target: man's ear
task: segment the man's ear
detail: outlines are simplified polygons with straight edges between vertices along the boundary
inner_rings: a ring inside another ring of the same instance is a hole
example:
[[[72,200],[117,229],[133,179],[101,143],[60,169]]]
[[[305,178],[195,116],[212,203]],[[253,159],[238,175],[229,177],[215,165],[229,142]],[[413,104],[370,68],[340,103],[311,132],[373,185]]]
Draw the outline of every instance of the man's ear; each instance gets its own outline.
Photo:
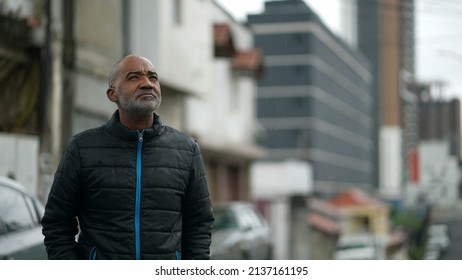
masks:
[[[117,98],[115,91],[113,87],[109,87],[107,90],[106,94],[107,94],[108,99],[112,102],[116,102],[118,101]]]

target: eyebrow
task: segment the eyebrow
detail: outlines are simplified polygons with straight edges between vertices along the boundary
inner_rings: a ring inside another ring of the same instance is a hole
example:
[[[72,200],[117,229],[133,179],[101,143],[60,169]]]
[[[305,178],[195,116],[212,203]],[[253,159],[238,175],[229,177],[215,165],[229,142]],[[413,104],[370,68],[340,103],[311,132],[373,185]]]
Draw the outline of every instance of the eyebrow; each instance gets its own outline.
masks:
[[[125,77],[127,77],[132,74],[143,75],[144,75],[143,71],[128,71]],[[153,71],[148,71],[147,74],[148,76],[153,75],[158,76],[157,72]]]

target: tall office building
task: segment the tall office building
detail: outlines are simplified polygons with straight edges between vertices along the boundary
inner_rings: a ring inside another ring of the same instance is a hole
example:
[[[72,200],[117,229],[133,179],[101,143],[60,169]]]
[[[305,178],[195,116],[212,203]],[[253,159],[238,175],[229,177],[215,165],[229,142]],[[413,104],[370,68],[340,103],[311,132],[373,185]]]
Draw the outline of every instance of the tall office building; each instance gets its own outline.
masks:
[[[391,200],[400,200],[403,186],[408,182],[413,180],[412,167],[415,163],[415,156],[418,140],[418,104],[416,94],[413,90],[415,82],[414,4],[414,0],[377,0],[357,1],[352,5],[356,5],[357,37],[357,46],[370,61],[374,78],[372,87],[373,97],[373,110],[379,113],[374,118],[374,163],[376,172],[374,176],[374,184],[378,186],[382,195]]]
[[[258,120],[263,128],[259,136],[260,143],[268,149],[269,159],[276,160],[295,158],[308,161],[313,166],[314,192],[327,196],[340,192],[344,187],[357,186],[368,188],[372,186],[373,165],[371,157],[373,150],[372,132],[374,127],[372,115],[374,111],[373,104],[375,98],[371,93],[373,75],[367,59],[360,53],[335,36],[312,10],[302,0],[266,1],[263,13],[248,16],[248,21],[254,32],[256,47],[262,49],[264,56],[264,66],[263,75],[258,84],[257,111]]]

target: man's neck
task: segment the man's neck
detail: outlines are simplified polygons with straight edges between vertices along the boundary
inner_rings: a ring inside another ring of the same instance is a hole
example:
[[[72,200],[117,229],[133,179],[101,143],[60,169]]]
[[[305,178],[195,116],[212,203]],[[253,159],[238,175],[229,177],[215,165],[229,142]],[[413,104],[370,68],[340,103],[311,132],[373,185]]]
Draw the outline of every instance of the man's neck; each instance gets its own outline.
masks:
[[[140,115],[138,114],[132,114],[125,112],[123,112],[119,110],[120,123],[129,129],[136,130],[142,131],[141,130],[150,128],[153,126],[154,118],[153,114]]]

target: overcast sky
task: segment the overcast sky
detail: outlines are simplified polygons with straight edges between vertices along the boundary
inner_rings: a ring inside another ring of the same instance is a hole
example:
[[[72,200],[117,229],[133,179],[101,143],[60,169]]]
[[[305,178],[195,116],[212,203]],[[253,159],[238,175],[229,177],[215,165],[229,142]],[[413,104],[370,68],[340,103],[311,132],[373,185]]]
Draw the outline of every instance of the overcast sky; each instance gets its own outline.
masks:
[[[462,0],[416,0],[416,70],[417,78],[422,82],[432,82],[439,81],[445,84],[442,94],[444,98],[457,97],[462,99]],[[334,33],[340,34],[343,32],[341,27],[342,18],[345,14],[339,0],[304,0],[311,8],[317,12]],[[263,11],[263,6],[264,0],[216,0],[220,3],[238,20],[244,21],[248,13],[258,13]]]

